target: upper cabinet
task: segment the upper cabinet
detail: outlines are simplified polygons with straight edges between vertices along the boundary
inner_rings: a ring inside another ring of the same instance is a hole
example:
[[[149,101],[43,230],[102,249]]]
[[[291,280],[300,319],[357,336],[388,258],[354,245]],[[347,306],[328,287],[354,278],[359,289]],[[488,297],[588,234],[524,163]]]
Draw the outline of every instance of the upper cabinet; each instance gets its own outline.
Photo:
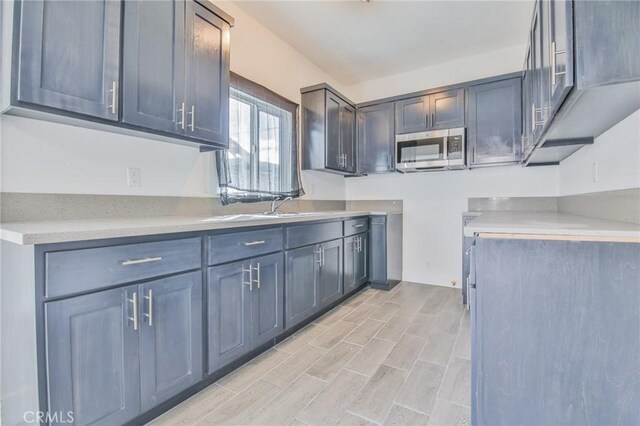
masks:
[[[395,137],[394,102],[389,102],[380,104],[359,108],[356,113],[357,123],[358,173],[363,174],[395,171],[394,156]]]
[[[103,0],[81,2],[33,0],[29,1],[3,2],[3,15],[15,16],[13,38],[2,46],[6,49],[13,45],[13,77],[3,75],[3,87],[11,96],[3,98],[2,109],[10,113],[117,132],[171,140],[179,139],[216,148],[228,148],[229,34],[233,19],[209,3],[205,6],[193,0],[180,0],[159,2]]]
[[[194,138],[226,148],[228,144],[228,115],[229,80],[229,24],[198,3],[179,0],[159,3],[138,1],[125,3],[123,104],[123,122],[158,131]],[[168,25],[158,25],[159,21]]]
[[[126,1],[125,5],[123,59],[123,122],[176,135],[183,133],[185,121],[181,118],[185,115],[184,101],[185,91],[185,2],[181,1],[149,2],[141,1]],[[164,25],[157,24],[162,21]]]
[[[519,77],[472,86],[468,90],[467,163],[469,167],[492,164],[516,163],[520,160],[521,146],[521,79]]]
[[[399,134],[460,127],[464,126],[464,89],[456,89],[423,96],[399,100],[396,103],[396,133]]]
[[[533,15],[529,42],[523,75],[523,106],[524,124],[522,134],[523,160],[524,164],[556,164],[586,144],[593,143],[594,139],[640,107],[640,44],[640,2],[632,1],[606,2],[591,2],[560,0],[538,0]]]
[[[395,105],[396,111],[396,133],[399,134],[426,131],[430,125],[430,113],[429,109],[430,105],[428,96],[421,96],[397,101]]]
[[[355,174],[356,166],[355,106],[336,91],[325,84],[302,89],[302,110],[301,115],[303,158],[303,170],[323,170],[346,174]]]
[[[14,99],[19,102],[114,121],[118,121],[118,94],[120,79],[120,37],[121,3],[117,1],[85,1],[81,2],[32,0],[19,3],[14,7],[20,7],[20,16],[18,62]]]

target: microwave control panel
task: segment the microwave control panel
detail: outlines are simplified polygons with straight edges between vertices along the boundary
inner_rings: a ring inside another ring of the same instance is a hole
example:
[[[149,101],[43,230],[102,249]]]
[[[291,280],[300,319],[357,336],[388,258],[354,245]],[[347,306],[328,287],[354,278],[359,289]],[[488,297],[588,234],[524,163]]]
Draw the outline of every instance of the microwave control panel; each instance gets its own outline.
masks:
[[[463,143],[463,137],[460,135],[453,136],[449,136],[447,141],[448,149],[448,159],[463,159],[463,152],[464,148]]]

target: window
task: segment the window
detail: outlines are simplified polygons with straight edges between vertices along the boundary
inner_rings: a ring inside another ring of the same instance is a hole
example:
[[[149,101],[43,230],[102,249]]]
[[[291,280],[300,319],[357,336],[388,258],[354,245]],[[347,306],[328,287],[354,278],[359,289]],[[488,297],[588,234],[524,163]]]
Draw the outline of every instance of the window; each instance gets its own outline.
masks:
[[[220,194],[223,204],[234,202],[253,202],[271,200],[276,198],[289,196],[298,197],[304,193],[300,185],[297,154],[296,125],[296,118],[297,105],[262,87],[239,76],[232,74],[230,94],[229,150],[218,152],[217,159]]]

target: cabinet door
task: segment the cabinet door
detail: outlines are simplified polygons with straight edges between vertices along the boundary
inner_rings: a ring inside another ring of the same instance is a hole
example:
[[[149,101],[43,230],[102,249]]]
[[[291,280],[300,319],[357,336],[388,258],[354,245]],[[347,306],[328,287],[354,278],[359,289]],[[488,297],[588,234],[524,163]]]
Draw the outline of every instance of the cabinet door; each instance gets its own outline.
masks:
[[[532,130],[531,134],[532,144],[535,145],[541,137],[544,124],[543,103],[542,93],[544,89],[542,85],[543,78],[542,75],[544,71],[542,67],[543,60],[542,57],[543,53],[542,44],[542,23],[540,15],[539,6],[540,2],[537,2],[532,23],[531,36],[530,40],[531,44],[532,76],[532,91],[530,112],[532,122],[531,126]]]
[[[407,133],[425,131],[428,129],[429,125],[430,106],[428,96],[412,98],[397,101],[395,105],[396,111],[396,133],[400,134]]]
[[[355,173],[356,169],[356,156],[355,133],[355,109],[344,102],[342,102],[340,110],[340,143],[342,154],[344,155],[343,166],[344,171]]]
[[[224,21],[204,7],[194,1],[187,1],[186,6],[186,21],[185,30],[186,54],[186,135],[224,147],[228,147],[229,104],[229,24]]]
[[[369,257],[370,261],[369,276],[371,282],[383,283],[387,284],[387,255],[386,222],[386,218],[375,217],[371,219],[370,228],[370,250]]]
[[[340,145],[341,130],[340,126],[341,108],[342,100],[328,91],[326,91],[326,120],[325,124],[326,144],[325,148],[326,160],[326,168],[337,170],[342,170],[342,149]]]
[[[551,0],[549,3],[549,14],[550,50],[550,74],[551,89],[549,105],[551,117],[555,114],[570,90],[573,86],[574,82],[573,71],[573,18],[572,1],[568,0]]]
[[[385,104],[375,105],[358,109],[357,116],[358,173],[371,173],[390,172],[394,170],[395,123],[394,118],[394,103],[383,103]]]
[[[236,359],[251,349],[251,311],[252,297],[249,284],[252,277],[249,271],[250,261],[232,263],[214,267],[208,269],[208,311],[209,361],[208,372],[212,373],[221,367]]]
[[[318,275],[319,262],[321,261],[319,246],[315,245],[287,251],[285,254],[285,326],[287,329],[293,326],[307,318],[319,310]]]
[[[357,286],[364,284],[368,281],[368,242],[368,233],[362,233],[357,236],[358,239],[356,256],[355,257],[355,277]]]
[[[278,336],[283,331],[284,299],[284,276],[283,257],[281,253],[264,256],[251,260],[255,282],[252,297],[252,348],[256,348]]]
[[[117,94],[119,81],[120,55],[120,28],[121,2],[104,0],[78,2],[33,0],[21,2],[18,100],[44,106],[114,121],[118,120]]]
[[[200,381],[203,373],[202,350],[202,276],[200,270],[140,285],[141,305],[140,315],[141,359],[142,410],[146,411],[165,400]]]
[[[464,89],[458,89],[434,94],[429,96],[430,108],[430,129],[446,129],[464,126]]]
[[[347,294],[357,288],[356,271],[356,251],[357,241],[356,243],[357,236],[352,236],[343,239],[344,249],[343,276],[344,294]]]
[[[75,424],[90,424],[101,425],[124,424],[141,413],[140,396],[139,319],[139,293],[136,285],[100,292],[45,304],[46,334],[47,381],[50,413],[62,413],[73,412]]]
[[[522,81],[522,100],[521,104],[522,120],[522,132],[521,139],[522,161],[526,160],[533,148],[532,131],[532,112],[531,107],[533,76],[531,53],[530,46],[527,50],[525,57],[525,68]]]
[[[469,87],[468,143],[469,155],[469,165],[496,164],[520,161],[521,143],[521,78],[515,78]]]
[[[185,58],[184,26],[185,22],[185,2],[180,0],[159,2],[147,0],[143,1],[126,1],[124,17],[123,70],[122,104],[123,110],[122,120],[127,123],[144,127],[151,130],[182,135],[186,127],[186,109],[184,103],[185,80],[184,76]]]
[[[321,243],[322,251],[322,261],[319,270],[319,284],[320,306],[324,307],[340,298],[343,294],[342,257],[342,239]]]

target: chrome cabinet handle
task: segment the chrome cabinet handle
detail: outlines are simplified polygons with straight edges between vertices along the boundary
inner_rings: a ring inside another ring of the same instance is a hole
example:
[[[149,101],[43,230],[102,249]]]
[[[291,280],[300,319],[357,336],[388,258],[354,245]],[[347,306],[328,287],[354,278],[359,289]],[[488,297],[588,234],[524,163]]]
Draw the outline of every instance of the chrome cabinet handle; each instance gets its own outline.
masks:
[[[143,295],[143,298],[147,300],[148,302],[148,313],[143,313],[143,317],[147,317],[148,319],[148,326],[152,326],[153,324],[153,296],[152,289],[149,289],[148,294],[147,296]]]
[[[556,59],[557,55],[565,54],[567,49],[561,51],[556,50],[556,44],[554,40],[551,45],[551,81],[552,89],[556,85],[557,81],[556,77],[561,75],[565,75],[567,71],[561,72],[556,72]]]
[[[251,269],[256,271],[257,272],[256,277],[257,275],[257,279],[252,282],[255,282],[257,284],[257,288],[260,289],[260,263],[256,263],[256,267],[250,266]]]
[[[131,303],[132,305],[132,316],[127,316],[128,320],[133,322],[133,326],[134,330],[138,331],[138,303],[137,292],[133,292],[132,297],[131,299],[127,298],[127,302]]]
[[[183,101],[181,104],[181,108],[177,109],[180,114],[180,120],[178,123],[178,124],[183,131],[185,128],[185,104]]]
[[[361,223],[362,224],[353,224],[352,226],[355,228],[360,228],[365,226],[365,225]]]
[[[187,113],[191,118],[191,122],[189,126],[192,133],[193,131],[194,133],[195,123],[195,107],[193,104],[191,107],[191,111]]]
[[[243,263],[242,268],[242,281],[243,285],[248,285],[250,289],[250,291],[253,291],[253,287],[252,268],[250,264],[249,268],[245,268]],[[249,276],[249,278],[248,282],[244,282],[244,276],[245,272],[248,272]]]
[[[112,104],[107,107],[111,109],[111,113],[115,115],[117,112],[118,93],[117,92],[117,82],[113,80],[112,85],[112,86],[109,92],[111,93],[112,97]]]
[[[316,261],[320,267],[321,265],[322,267],[322,252],[320,247],[318,247],[315,252],[317,254],[317,258]]]
[[[159,256],[157,257],[147,257],[139,259],[126,260],[120,263],[124,266],[136,265],[161,261],[163,258]]]
[[[255,240],[257,241],[244,242],[243,245],[246,246],[260,245],[265,243],[265,241],[263,240]]]

